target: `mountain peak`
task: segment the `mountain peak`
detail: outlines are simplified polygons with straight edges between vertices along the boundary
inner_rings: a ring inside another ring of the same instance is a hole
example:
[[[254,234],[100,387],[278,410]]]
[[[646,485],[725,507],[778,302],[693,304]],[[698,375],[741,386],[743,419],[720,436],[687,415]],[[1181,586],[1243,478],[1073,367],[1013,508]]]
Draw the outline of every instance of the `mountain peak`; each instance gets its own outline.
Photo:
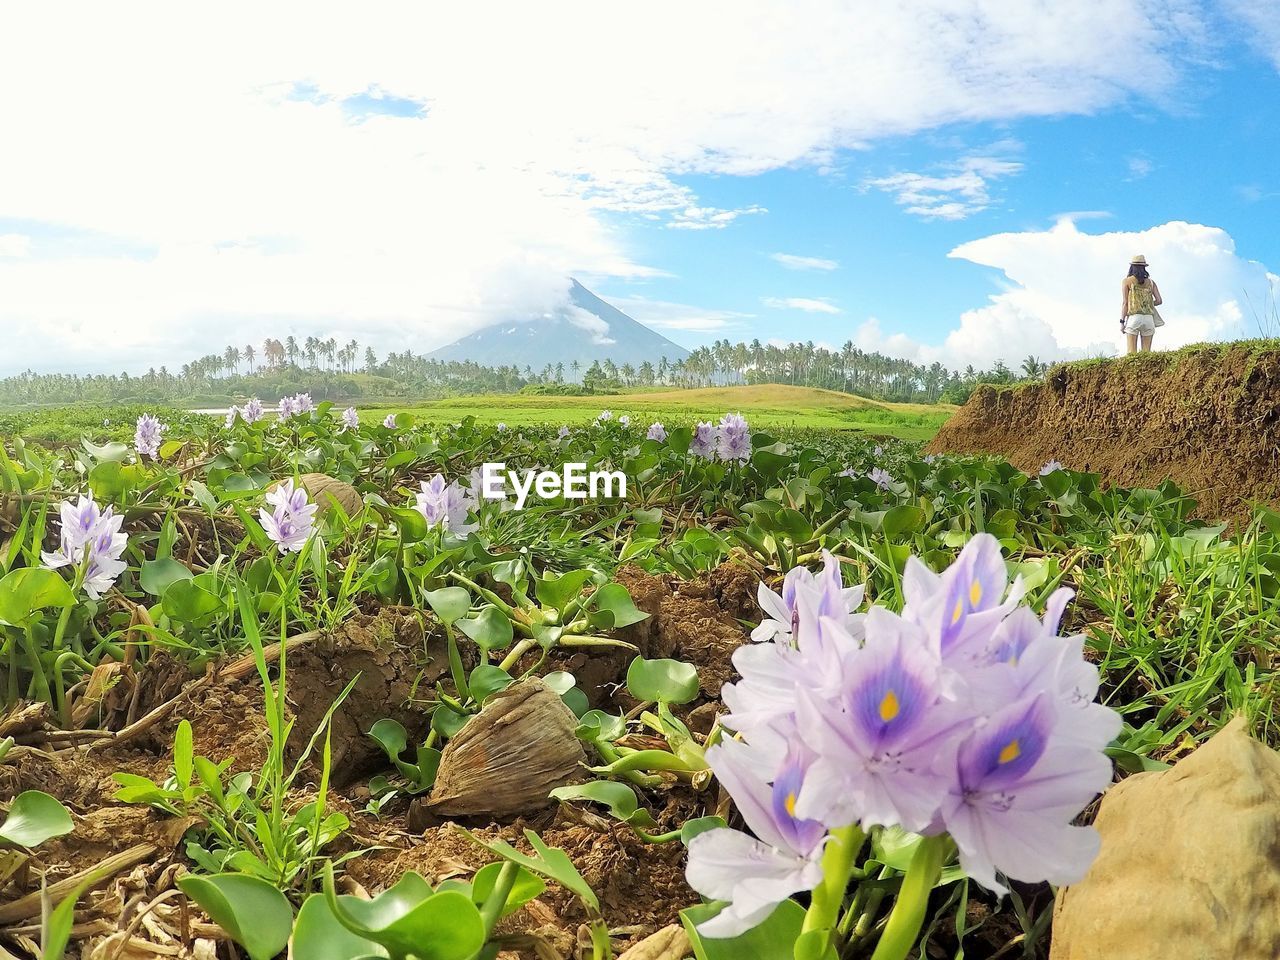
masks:
[[[543,316],[505,318],[429,353],[427,358],[448,361],[471,361],[488,366],[512,366],[540,370],[548,364],[562,363],[569,368],[576,361],[582,371],[594,361],[612,360],[619,366],[628,363],[636,367],[647,361],[657,365],[664,356],[669,361],[686,358],[690,352],[645,326],[599,297],[574,278],[570,278],[569,300],[561,307]]]

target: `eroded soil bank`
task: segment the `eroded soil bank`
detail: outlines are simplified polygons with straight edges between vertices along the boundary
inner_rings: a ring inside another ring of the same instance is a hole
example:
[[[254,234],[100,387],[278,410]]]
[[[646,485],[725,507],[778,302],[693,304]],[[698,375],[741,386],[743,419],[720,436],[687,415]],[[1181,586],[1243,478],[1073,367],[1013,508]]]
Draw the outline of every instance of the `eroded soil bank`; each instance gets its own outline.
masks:
[[[1198,502],[1197,515],[1236,522],[1248,520],[1253,502],[1280,505],[1280,349],[1272,344],[1242,343],[1054,367],[1042,383],[1002,389],[982,387],[943,427],[927,448],[930,453],[999,454],[1023,470],[1036,473],[1046,461],[1058,459],[1068,469],[1097,472],[1109,483],[1130,487],[1154,487],[1169,478]]]

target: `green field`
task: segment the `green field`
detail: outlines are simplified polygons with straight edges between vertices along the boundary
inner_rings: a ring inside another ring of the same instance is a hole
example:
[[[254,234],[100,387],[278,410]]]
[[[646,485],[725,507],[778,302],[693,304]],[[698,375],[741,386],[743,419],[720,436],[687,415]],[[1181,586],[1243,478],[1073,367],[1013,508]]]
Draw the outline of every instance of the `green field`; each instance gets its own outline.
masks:
[[[629,415],[641,426],[658,419],[668,427],[705,419],[717,419],[726,411],[740,412],[757,427],[858,431],[916,441],[928,441],[956,407],[944,404],[934,405],[883,403],[834,391],[779,385],[717,387],[691,390],[640,391],[620,394],[581,396],[489,395],[452,398],[409,407],[380,406],[361,411],[370,418],[392,412],[408,412],[422,419],[454,422],[469,415],[483,422],[504,422],[510,425],[572,425],[592,421],[605,408],[616,416]]]

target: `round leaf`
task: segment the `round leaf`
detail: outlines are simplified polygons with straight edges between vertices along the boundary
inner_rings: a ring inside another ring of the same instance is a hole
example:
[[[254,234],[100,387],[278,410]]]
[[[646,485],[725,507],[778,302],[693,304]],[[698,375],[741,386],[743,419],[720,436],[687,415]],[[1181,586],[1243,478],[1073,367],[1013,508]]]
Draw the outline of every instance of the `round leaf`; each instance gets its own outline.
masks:
[[[219,874],[211,876],[188,875],[177,881],[183,892],[202,907],[230,936],[246,950],[252,960],[271,960],[286,947],[293,924],[293,915],[289,902],[277,888],[259,878],[242,874]]]
[[[640,700],[679,704],[691,701],[698,695],[699,687],[697,671],[693,665],[678,660],[666,659],[647,660],[638,656],[631,664],[627,673],[626,683],[630,694]]]
[[[0,840],[16,846],[34,847],[53,837],[69,833],[73,828],[73,823],[67,810],[58,800],[46,793],[35,790],[28,790],[19,795],[12,803],[7,819],[0,826]]]

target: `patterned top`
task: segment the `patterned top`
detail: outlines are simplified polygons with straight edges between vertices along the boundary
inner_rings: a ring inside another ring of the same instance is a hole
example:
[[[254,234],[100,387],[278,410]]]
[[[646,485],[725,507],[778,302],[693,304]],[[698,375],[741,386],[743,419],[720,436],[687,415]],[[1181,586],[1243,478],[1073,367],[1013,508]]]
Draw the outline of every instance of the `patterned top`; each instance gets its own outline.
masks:
[[[1154,284],[1149,280],[1144,284],[1140,284],[1136,281],[1129,285],[1128,296],[1128,315],[1152,315],[1155,307],[1154,299]]]

